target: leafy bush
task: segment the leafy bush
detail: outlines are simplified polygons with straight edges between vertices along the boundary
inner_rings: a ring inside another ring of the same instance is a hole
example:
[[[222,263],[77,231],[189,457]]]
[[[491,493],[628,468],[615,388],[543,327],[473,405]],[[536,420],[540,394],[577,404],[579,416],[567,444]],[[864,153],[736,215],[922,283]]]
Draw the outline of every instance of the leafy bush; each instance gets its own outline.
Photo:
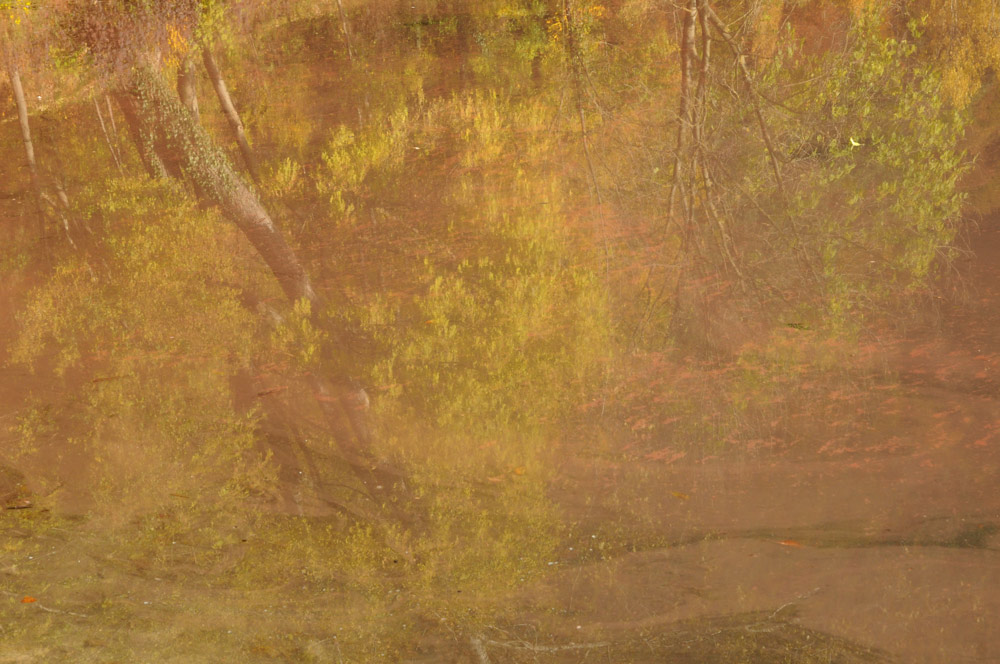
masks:
[[[833,180],[839,180],[850,210],[846,215],[847,240],[855,237],[863,244],[874,247],[876,255],[886,264],[882,273],[906,291],[922,287],[955,255],[952,247],[963,198],[957,187],[958,178],[965,172],[967,162],[958,147],[965,126],[961,115],[948,107],[942,95],[940,78],[931,70],[914,63],[914,45],[889,39],[876,43],[873,53],[866,53],[860,44],[843,71],[835,72],[827,91],[835,119],[840,108],[837,102],[844,100],[846,108],[858,109],[855,120],[840,126],[841,134],[856,133],[867,158],[859,159],[863,168],[846,169],[853,146],[849,136],[847,146],[831,145],[831,157],[844,168],[832,168]],[[878,89],[881,99],[861,99],[858,89]]]
[[[12,361],[30,366],[54,350],[53,371],[66,377],[84,408],[73,414],[75,429],[87,432],[70,440],[94,463],[89,470],[102,498],[117,502],[126,499],[136,509],[149,507],[175,493],[193,499],[208,495],[213,502],[244,494],[250,488],[263,489],[267,481],[266,465],[253,451],[256,416],[237,413],[232,404],[230,377],[247,364],[255,346],[256,321],[239,301],[238,285],[245,281],[237,236],[211,213],[199,211],[167,184],[119,179],[106,194],[96,196],[89,212],[103,221],[103,239],[93,250],[68,256],[56,268],[51,278],[34,292],[19,317],[21,329],[13,348]]]
[[[947,104],[938,73],[918,61],[915,44],[880,35],[879,18],[872,12],[858,20],[849,37],[850,49],[846,54],[830,53],[813,62],[802,73],[822,71],[823,83],[813,89],[796,117],[776,111],[787,124],[779,128],[791,159],[786,169],[788,205],[768,219],[752,212],[747,217],[765,231],[756,235],[770,246],[753,246],[766,270],[760,273],[785,288],[791,288],[790,275],[818,286],[829,325],[836,329],[856,328],[862,316],[896,305],[900,298],[930,289],[955,256],[954,244],[963,198],[956,184],[968,165],[958,146],[964,130],[964,118]],[[744,189],[759,193],[765,186],[756,175],[746,174]],[[783,83],[778,71],[795,72],[789,61],[778,58],[775,65],[776,85]],[[763,152],[757,164],[757,172],[767,172]]]
[[[384,177],[396,173],[402,164],[406,146],[408,113],[405,106],[383,118],[378,118],[370,124],[367,130],[357,134],[343,124],[334,130],[322,154],[323,173],[317,180],[317,190],[328,197],[331,212],[338,218],[351,217],[355,210],[355,199],[364,196],[373,186],[365,181],[373,174],[380,174]]]

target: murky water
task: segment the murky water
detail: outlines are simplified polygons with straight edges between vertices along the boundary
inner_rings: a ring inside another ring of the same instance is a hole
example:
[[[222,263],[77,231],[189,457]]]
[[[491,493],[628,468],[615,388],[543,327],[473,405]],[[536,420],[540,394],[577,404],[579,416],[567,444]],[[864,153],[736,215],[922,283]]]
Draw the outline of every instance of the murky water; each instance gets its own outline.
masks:
[[[786,15],[820,64],[775,56],[782,33],[760,21],[733,35],[707,20],[686,25],[698,39],[682,41],[683,16],[642,2],[566,4],[356,1],[240,6],[199,21],[250,143],[241,150],[184,13],[115,15],[162,45],[155,67],[103,72],[88,55],[42,57],[44,39],[84,39],[94,57],[149,64],[101,31],[50,32],[59,20],[41,9],[9,29],[28,98],[46,226],[42,239],[13,96],[2,119],[0,302],[0,662],[883,662],[1000,662],[1000,334],[1000,219],[995,214],[993,88],[979,95],[962,138],[933,79],[906,79],[919,61],[843,10],[809,5]],[[966,220],[958,220],[951,153],[965,145],[983,156],[960,185],[973,193]],[[171,95],[183,58],[195,63],[198,122]],[[681,107],[681,48],[694,42],[690,101]],[[746,81],[724,47],[736,38],[755,54]],[[701,34],[714,35],[714,59],[704,58]],[[80,5],[73,10],[99,25],[108,18]]]

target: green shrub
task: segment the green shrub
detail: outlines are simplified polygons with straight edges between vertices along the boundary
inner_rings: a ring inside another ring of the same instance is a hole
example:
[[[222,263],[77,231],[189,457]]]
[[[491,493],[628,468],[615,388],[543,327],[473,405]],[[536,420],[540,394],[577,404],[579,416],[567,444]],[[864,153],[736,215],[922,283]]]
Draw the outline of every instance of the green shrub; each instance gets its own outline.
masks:
[[[174,494],[224,501],[266,481],[266,469],[252,451],[257,416],[233,410],[230,379],[254,353],[258,323],[239,301],[237,288],[244,280],[237,235],[211,213],[199,211],[174,189],[162,184],[123,179],[95,199],[89,212],[103,221],[102,240],[90,250],[66,257],[45,284],[35,290],[19,316],[20,332],[13,346],[12,361],[30,366],[53,352],[52,368],[58,376],[74,370],[70,384],[83,408],[66,414],[80,432],[69,443],[81,446],[93,463],[89,470],[102,498],[119,503],[125,499],[138,510]]]

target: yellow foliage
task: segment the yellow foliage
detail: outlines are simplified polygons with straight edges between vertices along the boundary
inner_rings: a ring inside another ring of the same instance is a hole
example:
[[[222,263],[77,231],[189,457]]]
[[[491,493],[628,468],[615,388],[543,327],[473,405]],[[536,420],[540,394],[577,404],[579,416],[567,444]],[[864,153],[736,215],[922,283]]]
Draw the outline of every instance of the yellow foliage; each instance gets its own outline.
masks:
[[[236,498],[266,470],[253,459],[255,416],[237,413],[232,407],[230,376],[249,361],[255,341],[256,327],[252,315],[241,305],[232,286],[243,280],[233,229],[210,213],[198,211],[166,185],[140,180],[117,181],[95,204],[107,223],[99,251],[76,253],[59,264],[50,278],[33,292],[18,318],[21,330],[12,347],[11,361],[29,365],[55,351],[54,371],[59,375],[74,367],[86,377],[75,399],[85,406],[71,417],[81,420],[66,426],[85,433],[69,444],[81,446],[93,463],[80,471],[92,473],[96,497],[142,509],[169,499],[170,493],[206,497],[207,502]],[[45,421],[29,414],[20,422],[23,448],[44,429]]]
[[[764,0],[756,5],[755,36],[753,44],[754,54],[760,57],[768,57],[773,55],[778,43],[778,36],[781,28],[784,3],[783,0]]]
[[[168,52],[164,55],[163,60],[164,64],[169,68],[177,67],[181,61],[187,54],[190,48],[188,38],[172,23],[167,26],[167,42]]]
[[[987,72],[1000,66],[1000,41],[997,37],[1000,26],[1000,17],[995,0],[964,0],[960,3],[949,0],[909,0],[905,5],[910,16],[924,21],[917,29],[923,31],[926,44],[922,51],[932,58],[937,58],[942,76],[943,92],[955,107],[963,108],[967,106],[980,87]]]
[[[27,14],[28,11],[32,8],[32,4],[30,0],[8,0],[0,4],[0,8],[7,10],[8,14],[8,19],[15,25],[20,25],[22,20]]]
[[[847,0],[847,6],[853,17],[860,17],[868,11],[882,7],[881,3],[880,3],[875,0]]]
[[[186,36],[181,33],[175,25],[171,24],[167,26],[168,36],[168,43],[173,53],[179,56],[185,55],[189,49],[189,41]]]

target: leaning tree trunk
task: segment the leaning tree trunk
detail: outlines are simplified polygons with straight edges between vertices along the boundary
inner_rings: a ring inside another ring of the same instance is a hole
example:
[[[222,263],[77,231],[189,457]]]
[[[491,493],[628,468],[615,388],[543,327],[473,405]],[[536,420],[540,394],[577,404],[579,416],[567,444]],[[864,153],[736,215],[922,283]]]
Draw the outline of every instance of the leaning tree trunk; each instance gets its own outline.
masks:
[[[259,185],[260,181],[259,171],[256,159],[249,145],[241,118],[233,103],[227,87],[209,47],[206,43],[202,48],[202,54],[204,63],[225,115],[233,131],[249,173],[254,183]]]
[[[225,155],[211,140],[203,128],[181,104],[155,72],[137,68],[125,86],[118,91],[117,97],[128,120],[136,123],[139,134],[152,137],[151,143],[162,162],[179,170],[205,200],[218,206],[226,217],[236,224],[271,270],[288,299],[294,302],[303,299],[311,302],[314,314],[324,305],[301,263],[249,185],[241,178]],[[314,373],[309,376],[310,385],[341,449],[352,464],[372,467],[368,461],[370,437],[366,419],[367,397],[362,389],[347,379],[336,378],[331,381]]]
[[[39,227],[41,235],[45,235],[45,216],[43,204],[43,192],[38,170],[30,128],[26,101],[16,61],[10,45],[4,39],[4,59],[15,100],[26,159],[34,192]]]
[[[181,177],[179,169],[168,170],[164,161],[154,148],[152,136],[143,125],[135,100],[128,94],[121,92],[115,92],[113,96],[124,118],[139,158],[148,175],[154,179],[165,179],[172,176]]]
[[[128,88],[118,92],[126,118],[133,119],[145,135],[151,136],[156,153],[172,175],[188,179],[242,231],[274,274],[287,297],[293,301],[305,299],[315,303],[318,298],[304,269],[250,186],[240,177],[224,154],[214,145],[206,133],[168,90],[158,75],[148,72],[135,73]]]
[[[186,56],[178,69],[177,78],[177,87],[178,95],[184,105],[192,115],[196,122],[200,122],[200,117],[196,86],[196,78],[194,64],[190,56]]]

